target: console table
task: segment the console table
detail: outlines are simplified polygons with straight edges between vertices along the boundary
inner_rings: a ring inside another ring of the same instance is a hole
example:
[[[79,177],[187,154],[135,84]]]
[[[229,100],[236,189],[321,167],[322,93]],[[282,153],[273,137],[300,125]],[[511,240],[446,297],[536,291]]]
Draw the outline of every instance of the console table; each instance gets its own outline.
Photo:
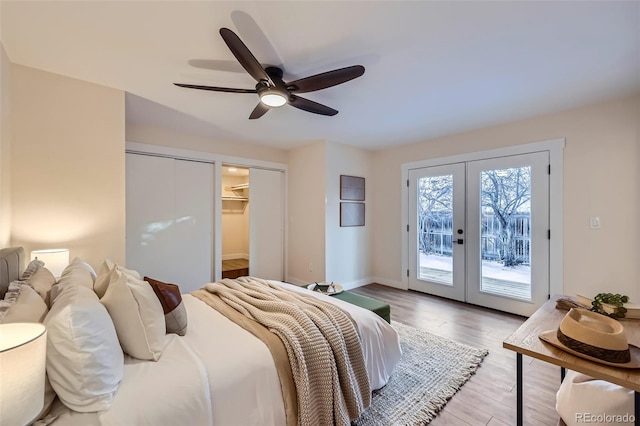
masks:
[[[612,367],[583,359],[541,341],[537,336],[544,331],[557,329],[567,311],[556,309],[556,300],[565,296],[554,296],[541,307],[528,319],[509,337],[503,343],[503,347],[516,352],[517,408],[517,426],[523,426],[523,381],[522,356],[526,355],[561,367],[561,380],[564,376],[564,369],[569,369],[603,380],[616,384],[635,391],[635,424],[640,426],[640,369],[628,369]],[[640,320],[622,320],[629,343],[640,346]]]

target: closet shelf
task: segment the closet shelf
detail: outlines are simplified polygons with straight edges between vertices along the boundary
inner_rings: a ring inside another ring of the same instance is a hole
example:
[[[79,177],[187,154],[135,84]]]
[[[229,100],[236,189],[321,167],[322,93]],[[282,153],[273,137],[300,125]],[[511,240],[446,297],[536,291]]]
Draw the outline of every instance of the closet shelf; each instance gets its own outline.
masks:
[[[249,183],[245,183],[241,184],[235,185],[229,187],[225,187],[225,190],[233,191],[237,191],[247,189],[249,189]]]
[[[248,198],[246,197],[234,196],[223,196],[222,199],[222,201],[240,201],[244,202],[248,201]]]

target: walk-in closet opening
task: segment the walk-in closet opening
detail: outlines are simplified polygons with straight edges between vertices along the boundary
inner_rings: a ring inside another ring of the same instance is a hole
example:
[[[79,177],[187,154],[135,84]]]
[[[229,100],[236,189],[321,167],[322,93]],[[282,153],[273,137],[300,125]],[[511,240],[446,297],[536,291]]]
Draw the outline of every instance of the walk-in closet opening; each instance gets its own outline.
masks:
[[[249,192],[249,169],[237,166],[223,165],[221,182],[222,190],[222,278],[234,278],[249,275],[249,223],[250,205]]]

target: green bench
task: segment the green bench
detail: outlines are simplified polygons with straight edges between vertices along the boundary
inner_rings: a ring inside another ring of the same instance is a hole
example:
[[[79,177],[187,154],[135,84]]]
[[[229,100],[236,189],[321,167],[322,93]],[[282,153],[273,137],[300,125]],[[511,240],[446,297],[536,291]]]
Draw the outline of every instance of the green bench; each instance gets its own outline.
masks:
[[[372,298],[347,291],[343,291],[340,293],[332,295],[332,297],[336,298],[374,312],[389,323],[390,323],[390,305],[384,302]]]

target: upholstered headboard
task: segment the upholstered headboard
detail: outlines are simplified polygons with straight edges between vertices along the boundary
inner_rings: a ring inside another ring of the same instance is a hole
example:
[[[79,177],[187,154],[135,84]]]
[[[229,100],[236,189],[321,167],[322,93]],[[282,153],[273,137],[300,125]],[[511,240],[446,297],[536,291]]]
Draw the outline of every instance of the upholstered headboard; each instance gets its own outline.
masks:
[[[19,278],[25,266],[25,250],[21,247],[0,249],[0,299],[2,299],[8,287],[9,283]]]

